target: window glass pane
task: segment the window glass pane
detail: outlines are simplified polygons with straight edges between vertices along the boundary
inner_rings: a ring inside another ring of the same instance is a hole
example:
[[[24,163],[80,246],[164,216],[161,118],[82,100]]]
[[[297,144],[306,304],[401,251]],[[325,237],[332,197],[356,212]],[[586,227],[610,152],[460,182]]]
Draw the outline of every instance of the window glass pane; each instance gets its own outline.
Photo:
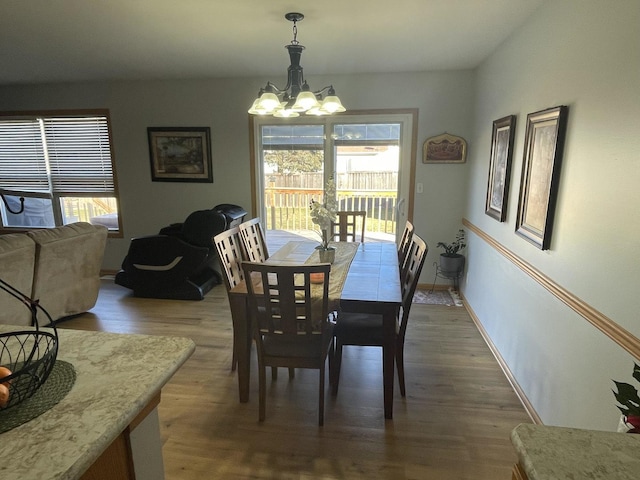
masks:
[[[324,127],[321,125],[268,125],[262,127],[262,143],[265,148],[273,149],[289,149],[293,147],[300,149],[308,148],[311,149],[322,149],[324,144]]]
[[[367,143],[384,141],[385,144],[399,144],[401,125],[397,123],[386,123],[384,124],[342,124],[334,126],[333,138],[337,145],[343,142],[367,144]]]
[[[92,112],[67,112],[54,116],[39,116],[33,113],[0,115],[0,189],[9,190],[11,195],[24,193],[30,197],[45,198],[46,211],[53,209],[53,217],[47,215],[37,222],[34,218],[19,220],[17,217],[28,213],[12,215],[2,210],[3,226],[21,226],[46,224],[52,226],[79,221],[102,223],[114,231],[118,231],[118,216],[117,187],[115,183],[115,174],[111,152],[109,120],[107,110],[96,110]],[[30,208],[35,209],[36,201],[32,201]]]
[[[46,228],[55,227],[52,199],[48,198],[40,198],[24,196],[24,211],[19,214],[11,214],[3,202],[0,202],[3,224],[7,227],[37,227]],[[20,196],[16,196],[4,194],[4,198],[12,211],[16,212],[20,211]]]
[[[115,197],[61,197],[60,202],[62,213],[63,223],[66,224],[77,222],[87,222],[106,226],[111,230],[118,230],[118,220],[117,203]]]

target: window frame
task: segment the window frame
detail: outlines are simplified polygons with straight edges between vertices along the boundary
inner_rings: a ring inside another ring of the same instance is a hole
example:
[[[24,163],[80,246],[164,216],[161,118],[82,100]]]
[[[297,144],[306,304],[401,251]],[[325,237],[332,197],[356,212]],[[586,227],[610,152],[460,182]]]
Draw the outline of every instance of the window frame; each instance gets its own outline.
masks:
[[[109,238],[123,238],[122,215],[114,150],[112,128],[109,109],[72,109],[70,110],[40,110],[18,111],[0,111],[0,120],[10,119],[23,120],[63,118],[80,117],[104,117],[106,121],[113,185],[113,194],[107,196],[102,192],[83,192],[53,191],[53,186],[49,180],[49,186],[50,190],[48,194],[51,199],[56,227],[63,226],[63,207],[61,203],[62,198],[80,198],[84,197],[97,198],[102,197],[115,199],[117,211],[117,229],[109,229],[108,234]],[[0,218],[0,234],[15,233],[20,233],[37,228],[54,228],[52,227],[19,227],[5,226]],[[7,192],[16,190],[11,188],[6,188]],[[46,192],[32,192],[36,194]]]

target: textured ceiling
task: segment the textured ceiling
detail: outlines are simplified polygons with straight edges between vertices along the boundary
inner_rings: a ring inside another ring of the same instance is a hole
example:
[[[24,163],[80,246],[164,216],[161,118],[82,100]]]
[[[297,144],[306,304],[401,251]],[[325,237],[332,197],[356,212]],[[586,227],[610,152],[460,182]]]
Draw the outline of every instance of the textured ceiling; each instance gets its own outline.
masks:
[[[298,10],[306,16],[298,25],[298,39],[306,48],[301,61],[306,74],[401,72],[474,68],[528,18],[544,0],[323,0],[314,2],[279,0],[0,0],[0,84],[13,84],[114,79],[201,78],[210,77],[283,76],[289,62],[284,46],[291,42],[293,24],[283,18],[285,13]]]

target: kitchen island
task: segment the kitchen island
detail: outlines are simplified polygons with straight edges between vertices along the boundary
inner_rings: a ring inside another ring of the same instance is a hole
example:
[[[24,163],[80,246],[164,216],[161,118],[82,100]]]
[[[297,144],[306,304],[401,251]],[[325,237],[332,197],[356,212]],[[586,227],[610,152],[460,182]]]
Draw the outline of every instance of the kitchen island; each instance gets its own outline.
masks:
[[[582,479],[599,480],[636,480],[640,478],[640,435],[632,434],[527,424],[520,424],[512,431],[511,438],[520,462],[514,467],[512,480],[578,480]]]
[[[58,329],[59,349],[57,359],[72,363],[76,372],[75,383],[67,395],[54,407],[32,420],[0,435],[0,476],[3,480],[48,479],[61,480],[115,478],[121,479],[134,478],[138,480],[152,476],[156,479],[164,477],[156,406],[159,402],[161,389],[195,350],[195,343],[188,338],[94,332]],[[9,332],[26,328],[0,325],[0,332]],[[9,414],[10,408],[0,415]]]

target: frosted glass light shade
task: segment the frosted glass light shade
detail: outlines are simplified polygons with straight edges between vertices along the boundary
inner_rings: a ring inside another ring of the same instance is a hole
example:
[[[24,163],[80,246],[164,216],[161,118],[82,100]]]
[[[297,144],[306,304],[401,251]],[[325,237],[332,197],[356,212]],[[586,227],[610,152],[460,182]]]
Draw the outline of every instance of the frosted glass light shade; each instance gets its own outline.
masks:
[[[280,105],[280,102],[277,96],[274,93],[264,92],[260,98],[257,106],[256,107],[257,109],[264,110],[268,113],[270,113]]]
[[[306,111],[312,108],[321,106],[316,98],[315,93],[308,91],[301,91],[296,98],[296,101],[292,108],[295,111]]]
[[[264,109],[258,107],[260,99],[256,98],[248,111],[249,114],[258,115],[263,115],[267,113]]]
[[[320,108],[322,111],[329,114],[342,112],[346,111],[346,110],[341,103],[340,99],[334,95],[328,95],[324,100]]]
[[[276,110],[273,114],[274,117],[283,118],[290,118],[299,117],[299,113],[292,109],[282,108],[281,108]]]

